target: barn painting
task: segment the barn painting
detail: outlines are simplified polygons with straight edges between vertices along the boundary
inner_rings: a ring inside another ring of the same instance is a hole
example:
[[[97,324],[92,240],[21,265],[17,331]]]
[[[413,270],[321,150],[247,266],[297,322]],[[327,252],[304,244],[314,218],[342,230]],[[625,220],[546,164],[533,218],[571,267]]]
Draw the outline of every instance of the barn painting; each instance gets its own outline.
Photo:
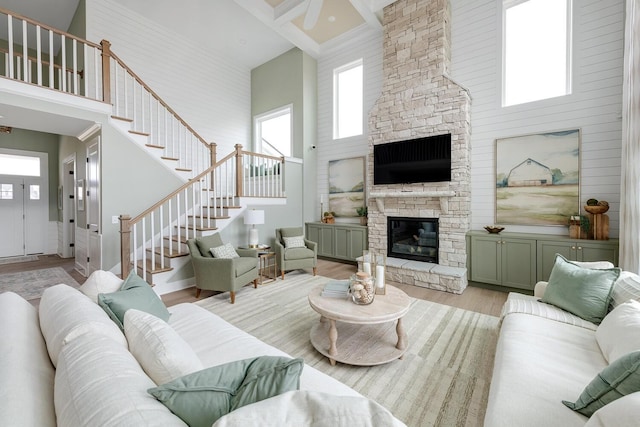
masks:
[[[507,224],[539,226],[566,226],[570,216],[579,213],[580,165],[580,129],[496,139],[496,224],[503,225]]]

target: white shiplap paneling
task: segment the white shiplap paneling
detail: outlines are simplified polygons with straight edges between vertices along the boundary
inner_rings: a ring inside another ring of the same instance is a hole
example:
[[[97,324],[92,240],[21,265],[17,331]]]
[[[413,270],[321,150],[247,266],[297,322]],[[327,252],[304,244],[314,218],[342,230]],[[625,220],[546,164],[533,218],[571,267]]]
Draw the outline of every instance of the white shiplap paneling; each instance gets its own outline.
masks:
[[[368,113],[380,95],[382,87],[382,33],[373,33],[368,29],[353,37],[352,41],[336,50],[325,54],[318,58],[318,111],[317,170],[318,194],[323,194],[325,198],[324,210],[328,210],[327,196],[328,192],[328,162],[332,160],[364,156],[368,155]],[[363,57],[364,101],[364,134],[333,141],[333,69],[359,59]],[[316,212],[320,211],[320,202],[318,197]]]
[[[217,142],[219,158],[232,151],[235,144],[249,145],[251,122],[250,115],[250,69],[227,59],[219,53],[205,50],[179,34],[180,26],[188,23],[176,22],[176,28],[165,28],[111,0],[87,0],[87,38],[92,41],[109,40],[113,51],[208,142]]]
[[[573,90],[572,95],[505,108],[501,108],[501,0],[452,0],[452,76],[470,90],[472,98],[472,229],[478,229],[495,222],[495,138],[574,128],[580,128],[582,132],[581,159],[581,203],[592,197],[609,201],[611,208],[609,212],[611,238],[619,234],[619,225],[622,81],[624,10],[624,0],[596,0],[574,1],[574,57]],[[509,231],[518,231],[567,234],[566,227],[536,227],[508,226]]]

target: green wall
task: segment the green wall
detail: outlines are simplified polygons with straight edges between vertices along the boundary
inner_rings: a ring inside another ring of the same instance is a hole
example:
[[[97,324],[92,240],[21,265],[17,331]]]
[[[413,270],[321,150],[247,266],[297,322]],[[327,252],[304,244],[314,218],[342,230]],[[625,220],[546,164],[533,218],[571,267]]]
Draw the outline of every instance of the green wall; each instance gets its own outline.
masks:
[[[10,134],[0,134],[0,148],[47,153],[48,155],[49,195],[49,221],[58,221],[57,198],[57,192],[59,172],[58,171],[58,136],[51,134],[14,128]]]

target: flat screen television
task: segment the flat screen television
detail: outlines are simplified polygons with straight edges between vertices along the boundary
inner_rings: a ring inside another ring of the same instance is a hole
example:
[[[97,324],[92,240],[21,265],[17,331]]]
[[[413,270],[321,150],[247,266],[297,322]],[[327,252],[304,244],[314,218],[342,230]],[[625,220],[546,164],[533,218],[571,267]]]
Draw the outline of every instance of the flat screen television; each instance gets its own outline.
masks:
[[[445,134],[414,139],[374,145],[373,149],[374,159],[374,185],[387,184],[396,184],[430,182],[440,182],[451,181],[451,134]]]

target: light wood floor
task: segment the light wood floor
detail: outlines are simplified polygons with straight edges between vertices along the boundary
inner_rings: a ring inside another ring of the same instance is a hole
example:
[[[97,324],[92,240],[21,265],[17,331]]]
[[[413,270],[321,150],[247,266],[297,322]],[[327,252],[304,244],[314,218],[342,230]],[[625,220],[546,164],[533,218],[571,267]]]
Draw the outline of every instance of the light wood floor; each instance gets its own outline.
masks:
[[[413,297],[495,316],[499,316],[502,306],[506,300],[507,293],[483,288],[471,285],[460,295],[408,285],[391,283],[395,286],[403,290],[409,295]],[[87,279],[74,269],[74,259],[61,259],[56,255],[40,255],[38,261],[8,264],[0,265],[0,274],[17,272],[61,266],[81,285]],[[318,259],[318,274],[327,277],[338,279],[344,279],[357,271],[355,265]],[[184,302],[196,302],[194,287],[163,295],[162,300],[169,306]],[[203,290],[200,295],[200,299],[211,296],[215,292]]]

